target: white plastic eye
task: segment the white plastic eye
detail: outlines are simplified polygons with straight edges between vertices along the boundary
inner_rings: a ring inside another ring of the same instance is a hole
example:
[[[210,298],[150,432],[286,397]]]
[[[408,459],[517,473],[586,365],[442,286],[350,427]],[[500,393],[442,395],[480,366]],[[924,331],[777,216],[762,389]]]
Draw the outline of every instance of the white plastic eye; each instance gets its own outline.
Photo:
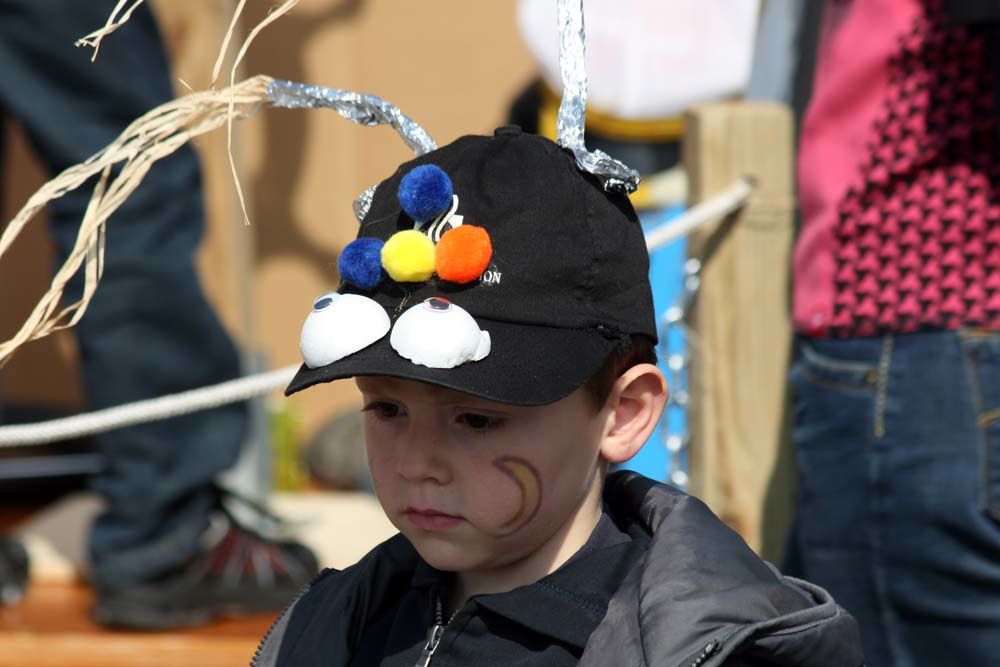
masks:
[[[443,298],[433,297],[408,309],[394,324],[390,338],[390,343],[394,350],[403,357],[417,364],[433,368],[453,368],[469,361],[479,361],[490,353],[491,343],[489,333],[480,329],[475,321],[467,311]]]
[[[331,292],[323,295],[314,302],[312,311],[305,320],[300,337],[300,348],[304,362],[310,368],[317,368],[330,364],[358,351],[381,339],[391,328],[390,320],[384,309],[372,299],[360,295]]]

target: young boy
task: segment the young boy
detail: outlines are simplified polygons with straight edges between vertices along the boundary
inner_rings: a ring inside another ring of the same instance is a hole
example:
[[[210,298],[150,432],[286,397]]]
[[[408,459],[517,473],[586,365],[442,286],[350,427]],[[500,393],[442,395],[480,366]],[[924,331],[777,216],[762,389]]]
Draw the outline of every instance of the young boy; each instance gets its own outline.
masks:
[[[318,298],[301,334],[305,363],[287,391],[353,376],[364,398],[366,447],[376,495],[399,534],[344,571],[325,570],[279,619],[258,649],[255,665],[587,665],[613,666],[803,665],[857,667],[863,663],[854,621],[817,586],[783,577],[759,558],[698,500],[627,471],[605,477],[608,464],[627,461],[649,437],[665,404],[668,389],[655,364],[655,327],[643,234],[626,196],[604,192],[596,178],[579,170],[571,153],[546,140],[508,126],[491,137],[466,137],[404,165],[378,187],[358,237],[340,257],[341,290]]]

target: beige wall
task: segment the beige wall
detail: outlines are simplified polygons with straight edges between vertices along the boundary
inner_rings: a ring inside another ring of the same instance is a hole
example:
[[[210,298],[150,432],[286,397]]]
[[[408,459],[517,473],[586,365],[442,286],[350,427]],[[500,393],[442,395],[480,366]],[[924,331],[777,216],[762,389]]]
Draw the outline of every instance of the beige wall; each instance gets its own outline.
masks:
[[[197,145],[203,160],[210,228],[198,262],[207,293],[231,332],[245,344],[263,352],[272,368],[296,362],[298,329],[314,297],[336,286],[335,256],[357,231],[350,204],[358,194],[387,175],[411,154],[391,129],[358,127],[330,111],[269,110],[237,126],[236,147],[252,222],[247,228],[238,212],[225,150],[224,130],[199,139]],[[304,82],[375,93],[392,102],[424,126],[440,145],[466,133],[487,133],[503,120],[507,102],[530,77],[534,68],[514,29],[514,0],[405,2],[401,0],[302,0],[295,10],[261,32],[243,64],[243,76],[260,73]],[[153,0],[173,55],[176,75],[197,89],[206,87],[221,39],[235,2],[203,0]],[[71,336],[59,336],[25,346],[3,371],[2,381],[7,398],[70,407],[82,404]],[[40,219],[12,256],[0,259],[0,334],[12,333],[44,290],[52,260]],[[355,402],[354,386],[342,381],[292,398],[310,432],[333,412]],[[7,221],[43,179],[31,164],[5,173],[3,213]],[[275,3],[271,0],[250,0],[241,29],[255,25]],[[30,162],[18,136],[11,147],[20,166]],[[81,26],[81,35],[94,26]]]

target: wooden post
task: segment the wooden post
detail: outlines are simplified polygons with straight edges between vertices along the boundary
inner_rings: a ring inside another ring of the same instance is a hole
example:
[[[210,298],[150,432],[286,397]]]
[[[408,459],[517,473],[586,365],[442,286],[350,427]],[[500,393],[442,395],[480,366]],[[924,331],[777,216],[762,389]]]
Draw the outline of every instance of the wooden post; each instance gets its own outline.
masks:
[[[729,102],[699,106],[688,113],[683,155],[689,179],[691,204],[712,196],[743,175],[755,180],[755,191],[741,211],[698,229],[689,240],[688,255],[702,261],[701,289],[688,319],[695,332],[688,346],[692,356],[691,379],[691,490],[746,539],[750,547],[772,559],[778,559],[791,508],[791,459],[787,443],[787,371],[791,347],[789,296],[790,252],[793,234],[793,122],[791,113],[783,104]]]

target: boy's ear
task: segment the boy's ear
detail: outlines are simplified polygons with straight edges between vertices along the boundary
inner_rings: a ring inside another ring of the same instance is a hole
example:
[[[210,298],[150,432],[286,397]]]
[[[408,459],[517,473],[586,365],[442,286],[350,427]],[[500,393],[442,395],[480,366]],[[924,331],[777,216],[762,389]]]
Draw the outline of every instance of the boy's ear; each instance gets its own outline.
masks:
[[[639,364],[628,369],[614,382],[605,407],[608,415],[604,436],[601,443],[600,452],[604,459],[613,463],[621,463],[633,457],[646,441],[656,426],[667,401],[668,389],[662,372],[653,364]]]

